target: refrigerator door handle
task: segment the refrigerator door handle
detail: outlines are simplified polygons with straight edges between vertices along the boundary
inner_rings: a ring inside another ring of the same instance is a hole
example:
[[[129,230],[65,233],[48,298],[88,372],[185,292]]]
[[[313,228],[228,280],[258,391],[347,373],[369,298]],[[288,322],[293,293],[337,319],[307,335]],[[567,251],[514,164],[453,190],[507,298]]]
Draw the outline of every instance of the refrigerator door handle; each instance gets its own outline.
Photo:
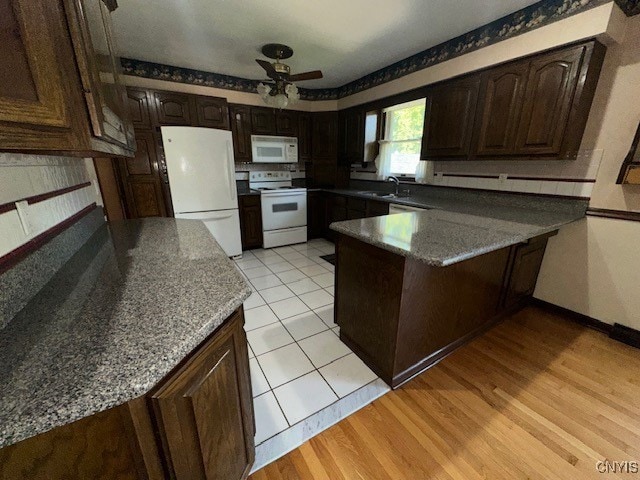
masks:
[[[230,196],[232,200],[236,200],[235,175],[235,168],[230,168],[231,159],[234,158],[232,148],[231,141],[227,139],[227,150],[228,158],[226,164],[228,179],[229,177]]]

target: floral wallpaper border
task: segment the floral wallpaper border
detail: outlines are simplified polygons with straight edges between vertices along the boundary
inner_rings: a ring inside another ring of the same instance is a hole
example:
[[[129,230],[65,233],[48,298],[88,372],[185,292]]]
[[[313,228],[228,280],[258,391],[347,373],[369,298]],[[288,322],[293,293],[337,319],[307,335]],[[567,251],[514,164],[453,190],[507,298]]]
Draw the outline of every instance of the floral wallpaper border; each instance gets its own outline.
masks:
[[[606,3],[611,0],[542,0],[534,4],[467,33],[430,48],[336,88],[312,89],[299,88],[301,98],[305,100],[334,100],[352,95],[434,65],[516,36],[573,15]],[[153,63],[140,60],[122,58],[123,73],[128,75],[254,93],[259,81],[215,73]],[[640,0],[615,0],[627,15],[634,15],[640,13]]]

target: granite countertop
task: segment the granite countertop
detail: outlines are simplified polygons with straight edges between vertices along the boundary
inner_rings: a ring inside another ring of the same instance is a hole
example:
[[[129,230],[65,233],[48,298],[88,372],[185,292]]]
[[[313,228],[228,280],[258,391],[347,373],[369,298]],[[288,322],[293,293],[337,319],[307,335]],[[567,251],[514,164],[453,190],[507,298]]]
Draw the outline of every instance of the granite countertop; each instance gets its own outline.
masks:
[[[101,227],[32,300],[0,333],[0,448],[126,402],[146,393],[235,311],[250,294],[251,289],[201,221],[168,219],[147,219],[116,222]]]
[[[260,195],[260,191],[252,189],[244,188],[242,189],[238,189],[238,195],[241,196],[256,195]]]
[[[405,213],[331,223],[331,229],[400,255],[417,259],[433,266],[447,266],[486,253],[519,243],[540,235],[552,232],[567,224],[584,217],[584,202],[547,202],[543,208],[526,206],[526,197],[522,196],[522,204],[518,204],[519,199],[515,197],[511,205],[493,203],[489,200],[472,202],[467,199],[413,197],[388,199],[360,193],[352,190],[331,190],[337,193],[388,202],[429,208],[423,212]]]

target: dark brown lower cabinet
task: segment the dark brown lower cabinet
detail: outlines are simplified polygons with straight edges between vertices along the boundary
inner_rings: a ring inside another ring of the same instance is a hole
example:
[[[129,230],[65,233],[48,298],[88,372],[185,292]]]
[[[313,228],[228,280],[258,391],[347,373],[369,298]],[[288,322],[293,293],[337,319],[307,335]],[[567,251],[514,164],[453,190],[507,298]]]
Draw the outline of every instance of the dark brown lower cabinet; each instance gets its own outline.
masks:
[[[381,216],[389,214],[389,203],[385,202],[369,200],[367,202],[367,217]]]
[[[246,250],[254,248],[260,248],[263,243],[262,214],[261,213],[261,199],[260,195],[239,195],[240,219],[242,249]]]
[[[326,198],[324,192],[316,191],[307,192],[307,228],[308,238],[310,239],[322,237],[325,235],[326,223]]]
[[[247,347],[242,309],[239,309],[215,332],[197,348],[170,374],[148,394],[118,406],[0,449],[0,480],[42,479],[155,480],[173,479],[204,480],[239,480],[247,477],[254,461],[254,439],[255,429]]]
[[[510,270],[504,296],[504,306],[507,308],[517,304],[524,298],[529,297],[533,294],[547,244],[548,237],[544,236],[529,240],[529,243],[518,245],[512,249],[512,258],[510,264]]]
[[[346,235],[338,235],[337,247],[335,317],[340,329],[340,338],[393,389],[437,362],[457,348],[488,329],[507,314],[522,306],[533,291],[547,241],[547,237],[539,237],[528,242],[488,253],[445,267],[434,266],[384,250]]]
[[[329,228],[330,223],[339,221],[364,218],[385,215],[389,214],[389,204],[386,202],[342,195],[328,192],[315,192],[321,194],[323,199],[321,208],[314,206],[314,202],[308,200],[308,221],[310,226],[312,219],[318,223],[318,236],[322,236],[332,241],[336,240],[336,233]],[[322,218],[317,212],[322,212]]]
[[[245,479],[254,461],[254,436],[253,411],[246,337],[242,328],[241,313],[236,313],[237,318],[222,329],[212,341],[205,345],[173,376],[166,381],[151,397],[171,478],[182,479]]]

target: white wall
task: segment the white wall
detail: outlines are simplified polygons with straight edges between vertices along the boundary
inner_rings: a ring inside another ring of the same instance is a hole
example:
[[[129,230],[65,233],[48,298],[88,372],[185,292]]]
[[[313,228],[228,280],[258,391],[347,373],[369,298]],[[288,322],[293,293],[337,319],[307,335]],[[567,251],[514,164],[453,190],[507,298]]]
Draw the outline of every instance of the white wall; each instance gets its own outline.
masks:
[[[611,219],[588,216],[585,220],[562,229],[559,235],[549,242],[534,296],[538,298],[611,324],[618,323],[640,330],[640,222]],[[640,212],[640,186],[616,185],[616,179],[622,162],[630,147],[633,136],[640,122],[640,16],[626,19],[624,40],[619,44],[610,44],[583,141],[582,148],[598,148],[604,152],[590,203],[590,207]]]
[[[550,239],[536,288],[535,297],[594,318],[609,324],[618,323],[640,330],[640,252],[638,248],[640,244],[640,222],[601,218],[591,216],[561,229],[558,235]]]
[[[484,68],[565,44],[598,36],[604,42],[616,41],[619,36],[619,24],[624,21],[624,13],[613,3],[606,4],[517,36],[435,65],[339,100],[338,107],[342,109],[390,96],[470,72]]]
[[[17,208],[0,215],[0,258],[41,233],[53,227],[93,203],[102,204],[92,162],[78,158],[0,153],[0,205],[15,204]],[[23,199],[85,183],[92,182],[89,186],[36,203],[29,204]]]

